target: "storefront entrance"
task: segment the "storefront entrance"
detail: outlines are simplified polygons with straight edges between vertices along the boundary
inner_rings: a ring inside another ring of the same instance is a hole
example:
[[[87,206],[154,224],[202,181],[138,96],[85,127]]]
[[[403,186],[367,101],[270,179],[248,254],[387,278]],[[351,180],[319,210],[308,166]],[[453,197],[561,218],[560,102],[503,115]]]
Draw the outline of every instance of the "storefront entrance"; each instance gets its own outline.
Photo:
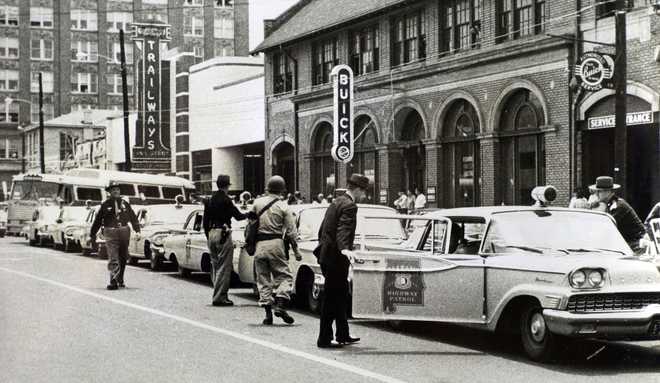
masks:
[[[660,169],[658,169],[660,132],[656,116],[650,109],[650,105],[641,99],[629,96],[628,106],[627,147],[627,181],[626,199],[636,211],[643,220],[655,203],[660,202]],[[582,185],[587,186],[593,184],[598,176],[608,175],[616,179],[614,157],[615,133],[613,116],[611,112],[614,102],[613,97],[609,97],[593,107],[589,112],[582,127]]]

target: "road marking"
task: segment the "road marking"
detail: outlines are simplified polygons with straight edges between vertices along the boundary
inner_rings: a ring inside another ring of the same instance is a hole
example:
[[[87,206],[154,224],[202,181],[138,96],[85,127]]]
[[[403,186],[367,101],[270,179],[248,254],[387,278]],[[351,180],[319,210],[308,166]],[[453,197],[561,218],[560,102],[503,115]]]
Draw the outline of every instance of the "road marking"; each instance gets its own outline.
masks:
[[[132,303],[76,287],[52,280],[16,270],[0,267],[0,271],[21,276],[59,287],[85,295],[110,302],[144,312],[170,319],[196,327],[271,349],[275,351],[289,354],[341,370],[378,381],[386,383],[406,383],[404,381],[334,360],[319,356],[285,346],[255,338],[236,332],[202,323],[197,321],[151,308]]]

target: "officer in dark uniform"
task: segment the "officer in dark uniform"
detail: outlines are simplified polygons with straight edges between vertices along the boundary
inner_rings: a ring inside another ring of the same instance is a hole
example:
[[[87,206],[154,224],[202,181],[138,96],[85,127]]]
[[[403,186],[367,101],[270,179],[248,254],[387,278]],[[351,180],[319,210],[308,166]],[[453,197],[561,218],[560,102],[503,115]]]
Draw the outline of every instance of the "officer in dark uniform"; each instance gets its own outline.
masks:
[[[330,348],[357,342],[361,339],[349,336],[349,329],[347,317],[349,297],[349,286],[348,277],[350,261],[341,251],[346,250],[352,250],[356,231],[358,207],[356,203],[364,196],[369,184],[369,178],[359,174],[352,174],[348,181],[348,190],[336,198],[328,208],[319,231],[319,245],[314,252],[318,259],[325,280],[324,289],[321,305],[320,330],[317,344],[318,348]],[[332,324],[334,320],[336,327],[336,343],[332,343],[333,333]]]
[[[105,238],[108,257],[108,269],[110,273],[110,282],[107,286],[107,290],[116,290],[124,287],[124,273],[128,256],[128,249],[131,231],[129,222],[136,233],[140,233],[140,226],[137,218],[129,203],[122,199],[119,184],[111,181],[109,185],[105,190],[109,192],[110,196],[100,207],[92,226],[90,235],[93,241],[95,241],[97,232],[103,226],[103,234]]]
[[[218,189],[205,205],[203,220],[204,231],[207,239],[211,258],[213,290],[212,302],[213,306],[232,306],[233,302],[228,297],[228,293],[233,265],[233,255],[234,247],[231,234],[231,221],[232,217],[238,221],[248,217],[241,213],[227,193],[231,184],[229,175],[219,175],[216,182]]]

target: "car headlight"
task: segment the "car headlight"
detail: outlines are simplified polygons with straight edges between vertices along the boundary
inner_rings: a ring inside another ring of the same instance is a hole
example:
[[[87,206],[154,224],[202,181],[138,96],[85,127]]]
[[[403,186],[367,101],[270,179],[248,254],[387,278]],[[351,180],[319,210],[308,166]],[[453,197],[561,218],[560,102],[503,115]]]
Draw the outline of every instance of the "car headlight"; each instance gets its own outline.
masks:
[[[152,238],[151,243],[156,246],[163,246],[164,239],[166,238],[166,235],[157,235]]]
[[[605,278],[605,271],[601,269],[578,269],[570,274],[569,279],[570,284],[573,288],[582,289],[595,289],[600,288],[603,286]]]

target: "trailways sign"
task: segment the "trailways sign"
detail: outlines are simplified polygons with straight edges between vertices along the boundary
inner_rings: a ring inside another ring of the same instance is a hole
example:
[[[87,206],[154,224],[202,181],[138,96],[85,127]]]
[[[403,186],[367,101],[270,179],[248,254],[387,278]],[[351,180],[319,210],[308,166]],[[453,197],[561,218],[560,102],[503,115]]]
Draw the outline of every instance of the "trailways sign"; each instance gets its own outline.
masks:
[[[139,112],[136,130],[136,145],[133,151],[134,166],[138,171],[171,172],[171,150],[169,146],[169,123],[163,124],[161,119],[164,101],[161,97],[161,90],[162,72],[160,56],[160,41],[171,41],[171,26],[163,24],[141,23],[132,23],[132,40],[142,42],[142,49],[141,64],[138,68],[141,76],[139,80],[141,84],[138,103]]]

